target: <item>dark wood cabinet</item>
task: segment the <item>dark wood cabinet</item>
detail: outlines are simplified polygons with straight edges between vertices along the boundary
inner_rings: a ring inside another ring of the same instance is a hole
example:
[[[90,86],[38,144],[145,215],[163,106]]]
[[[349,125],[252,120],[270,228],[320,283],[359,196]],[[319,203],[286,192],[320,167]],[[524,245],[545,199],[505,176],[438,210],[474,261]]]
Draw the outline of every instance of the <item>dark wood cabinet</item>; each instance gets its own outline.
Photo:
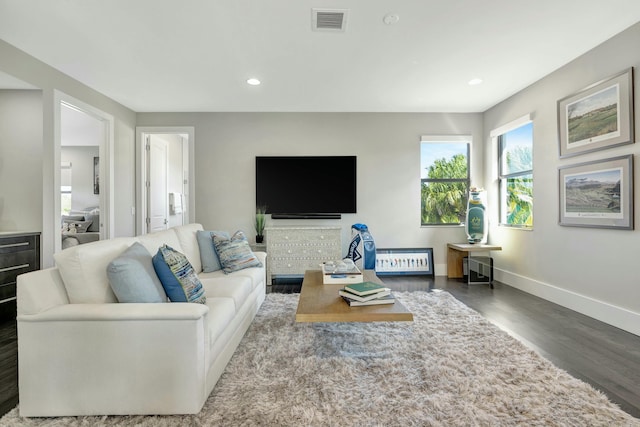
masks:
[[[16,280],[18,275],[40,269],[41,264],[40,255],[40,232],[0,232],[0,417],[18,404],[18,373],[16,311]]]
[[[2,232],[0,235],[0,320],[15,318],[16,314],[16,279],[18,275],[28,272],[40,269],[40,232]]]

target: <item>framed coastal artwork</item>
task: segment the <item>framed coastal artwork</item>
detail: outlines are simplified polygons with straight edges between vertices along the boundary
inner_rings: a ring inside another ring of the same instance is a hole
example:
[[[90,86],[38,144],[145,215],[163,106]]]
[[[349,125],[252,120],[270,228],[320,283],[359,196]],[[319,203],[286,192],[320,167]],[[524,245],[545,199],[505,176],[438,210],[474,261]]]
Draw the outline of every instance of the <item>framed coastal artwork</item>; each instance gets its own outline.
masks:
[[[559,224],[565,226],[608,228],[624,229],[629,230],[633,229],[633,154],[613,158],[560,167],[559,172]]]
[[[557,102],[559,153],[561,158],[577,155],[621,145],[634,143],[633,102],[633,67],[622,72],[590,86]]]

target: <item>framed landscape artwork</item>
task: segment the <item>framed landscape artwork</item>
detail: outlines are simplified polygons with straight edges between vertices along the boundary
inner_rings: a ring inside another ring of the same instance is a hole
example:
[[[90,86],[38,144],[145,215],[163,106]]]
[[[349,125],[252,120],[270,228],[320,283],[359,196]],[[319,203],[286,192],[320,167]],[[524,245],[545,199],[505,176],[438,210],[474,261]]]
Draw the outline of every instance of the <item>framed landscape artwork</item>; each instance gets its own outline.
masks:
[[[562,167],[559,168],[559,224],[565,226],[628,229],[633,229],[633,155],[628,155]]]
[[[558,124],[560,157],[567,157],[626,144],[634,143],[633,102],[633,67],[623,72],[590,86],[572,95],[558,101]]]

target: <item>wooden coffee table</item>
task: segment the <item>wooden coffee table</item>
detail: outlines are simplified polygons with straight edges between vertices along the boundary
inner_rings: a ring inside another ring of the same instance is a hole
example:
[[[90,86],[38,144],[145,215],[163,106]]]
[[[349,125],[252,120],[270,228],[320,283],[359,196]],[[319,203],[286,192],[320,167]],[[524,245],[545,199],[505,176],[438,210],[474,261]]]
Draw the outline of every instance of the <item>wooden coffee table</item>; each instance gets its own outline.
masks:
[[[296,322],[366,322],[389,321],[413,321],[413,315],[397,300],[392,304],[350,307],[337,292],[345,286],[342,284],[323,284],[321,270],[306,270],[302,286],[296,314]],[[364,280],[383,284],[373,270],[363,270]]]

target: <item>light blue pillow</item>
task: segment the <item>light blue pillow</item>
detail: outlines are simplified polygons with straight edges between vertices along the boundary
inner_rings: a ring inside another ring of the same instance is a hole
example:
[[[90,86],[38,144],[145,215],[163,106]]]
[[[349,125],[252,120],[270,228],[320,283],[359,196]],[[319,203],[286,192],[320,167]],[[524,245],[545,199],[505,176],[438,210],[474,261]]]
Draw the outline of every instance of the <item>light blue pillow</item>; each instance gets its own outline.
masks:
[[[118,257],[108,264],[107,269],[107,273],[110,285],[119,302],[124,303],[162,303],[167,301],[167,296],[161,283],[157,276],[152,263],[152,258],[150,254],[144,246],[136,242]]]
[[[262,267],[262,264],[252,251],[246,238],[242,231],[237,231],[234,235],[230,237],[213,233],[213,237],[214,245],[222,266],[223,271],[225,274],[251,267]]]
[[[192,266],[184,255],[165,244],[159,248],[157,253],[152,258],[153,266],[167,295],[172,302],[183,302],[206,303],[206,298],[203,287]]]
[[[216,254],[214,244],[212,238],[214,233],[224,236],[229,237],[228,233],[220,231],[205,231],[199,230],[196,234],[199,249],[203,272],[208,273],[220,270],[222,269],[218,255]]]

